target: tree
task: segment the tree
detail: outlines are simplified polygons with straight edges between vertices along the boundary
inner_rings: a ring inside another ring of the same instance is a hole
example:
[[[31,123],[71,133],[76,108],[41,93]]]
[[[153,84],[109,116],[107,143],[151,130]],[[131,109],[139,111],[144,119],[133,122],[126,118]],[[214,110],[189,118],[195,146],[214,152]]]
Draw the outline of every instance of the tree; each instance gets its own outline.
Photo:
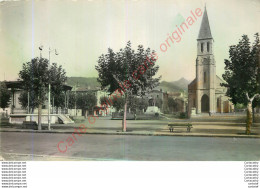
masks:
[[[105,96],[101,96],[103,97],[100,97],[100,104],[97,105],[99,105],[108,103],[111,104],[111,102],[109,102],[109,98]]]
[[[177,106],[177,102],[171,97],[169,98],[168,99],[168,106],[172,113],[174,110],[174,108],[175,110]]]
[[[154,64],[158,58],[156,53],[148,48],[145,50],[143,46],[139,45],[136,52],[132,49],[130,41],[129,41],[124,49],[120,49],[119,52],[114,52],[110,47],[107,54],[103,54],[99,57],[98,64],[96,67],[99,76],[98,81],[101,85],[102,89],[108,87],[108,92],[112,93],[116,91],[120,91],[125,100],[124,105],[124,117],[122,123],[122,127],[123,131],[126,131],[126,114],[128,99],[128,97],[132,95],[137,96],[141,96],[158,85],[160,78],[154,78],[160,66]]]
[[[97,104],[97,99],[94,93],[88,92],[89,93],[75,92],[70,92],[69,95],[69,101],[68,106],[70,109],[74,109],[76,104],[76,107],[78,109],[82,109],[82,114],[85,114],[86,110],[93,110],[93,109]],[[76,103],[75,102],[76,99]]]
[[[51,105],[54,107],[59,107],[64,108],[65,106],[65,94],[66,93],[62,92],[58,94],[54,92],[52,92],[51,97],[52,95],[51,100]]]
[[[225,72],[223,75],[223,79],[227,82],[221,85],[227,87],[227,96],[229,96],[234,105],[239,103],[242,104],[247,105],[247,113],[246,134],[250,134],[251,130],[252,120],[253,120],[252,115],[253,108],[260,103],[259,95],[260,91],[259,87],[260,87],[259,83],[260,67],[259,63],[260,57],[259,59],[260,52],[259,35],[257,32],[255,35],[255,40],[251,47],[250,42],[247,35],[243,35],[242,38],[237,45],[230,46],[229,52],[229,56],[230,60],[225,59]]]
[[[116,110],[117,111],[123,110],[125,102],[126,101],[122,98],[114,99],[113,97],[112,102],[113,104],[112,105]]]
[[[162,110],[162,106],[163,102],[161,98],[157,98],[156,100],[155,98],[155,106],[156,106],[160,109]]]
[[[37,57],[28,62],[23,64],[22,70],[19,72],[19,76],[22,82],[22,85],[25,91],[30,93],[33,97],[29,100],[33,100],[33,104],[38,107],[38,129],[41,130],[41,123],[42,107],[44,103],[47,99],[48,87],[49,84],[51,84],[51,90],[58,95],[61,91],[60,89],[65,82],[67,77],[66,78],[66,73],[64,69],[63,70],[61,66],[57,67],[55,63],[50,66],[50,69],[49,67],[49,63],[48,59],[43,58],[39,58]]]
[[[75,102],[76,96],[75,92],[69,92],[68,99],[68,108],[71,109],[75,108]]]
[[[7,88],[5,83],[4,82],[0,82],[0,106],[4,111],[6,107],[7,108],[9,105],[11,94],[9,90]]]
[[[128,111],[130,108],[132,112],[136,113],[136,109],[138,108],[139,104],[139,99],[135,96],[131,95],[133,96],[129,96],[128,99]]]
[[[93,94],[95,93],[91,93],[87,92],[89,93],[78,93],[76,97],[77,103],[77,108],[82,109],[82,112],[84,115],[87,109],[93,109],[95,107],[97,103],[97,99],[95,95]]]
[[[149,105],[148,100],[148,98],[144,97],[145,98],[140,98],[139,101],[138,106],[139,110],[142,110],[140,111],[145,110],[146,110]]]
[[[50,69],[50,76],[52,81],[51,82],[51,104],[53,104],[53,98],[54,100],[54,106],[59,107],[63,107],[65,106],[64,101],[65,103],[65,95],[63,86],[67,79],[66,74],[66,73],[62,67],[63,66],[58,66],[57,63],[52,63],[52,65]]]
[[[26,91],[22,91],[18,98],[19,102],[21,105],[23,109],[29,108],[28,107],[28,92]],[[31,111],[38,106],[36,102],[36,100],[34,100],[34,97],[32,92],[29,92],[29,106],[31,110]]]

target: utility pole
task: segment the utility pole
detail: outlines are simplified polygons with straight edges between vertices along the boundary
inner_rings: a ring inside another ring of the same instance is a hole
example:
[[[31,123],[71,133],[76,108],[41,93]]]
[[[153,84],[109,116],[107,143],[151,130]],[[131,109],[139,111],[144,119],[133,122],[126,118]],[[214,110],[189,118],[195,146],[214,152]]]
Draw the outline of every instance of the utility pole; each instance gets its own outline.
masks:
[[[50,120],[50,98],[51,86],[49,82],[48,87],[48,130],[50,130],[51,123]],[[43,46],[42,45],[39,47],[40,51],[40,58],[42,58],[42,56],[41,51],[43,50]],[[50,67],[50,55],[52,51],[50,47],[49,48],[49,69]],[[55,55],[58,55],[56,48],[55,50]]]
[[[48,89],[48,130],[52,129],[51,128],[51,124],[50,120],[51,122],[50,115],[50,106],[51,100],[50,102],[51,97],[50,94],[51,90],[51,86],[49,82]],[[49,69],[50,67],[50,59],[51,61],[50,57],[52,57],[50,55],[52,51],[50,47],[49,48]],[[58,55],[56,48],[55,50],[55,55]]]

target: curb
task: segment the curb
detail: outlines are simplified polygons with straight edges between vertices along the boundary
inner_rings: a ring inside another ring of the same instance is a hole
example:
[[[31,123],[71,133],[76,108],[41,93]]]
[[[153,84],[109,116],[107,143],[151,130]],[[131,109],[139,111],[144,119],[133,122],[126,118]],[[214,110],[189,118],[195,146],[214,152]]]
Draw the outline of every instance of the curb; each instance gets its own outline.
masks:
[[[253,138],[260,139],[260,135],[239,135],[233,134],[235,135],[229,134],[225,135],[221,134],[207,134],[209,135],[200,134],[196,135],[192,134],[178,134],[170,133],[172,134],[166,133],[142,133],[124,132],[86,132],[80,134],[87,134],[106,135],[125,135],[144,136],[177,136],[182,137],[180,136],[187,137],[217,137],[236,138]],[[43,133],[62,134],[70,134],[74,133],[74,131],[70,131],[64,132],[44,130],[39,131],[37,130],[0,130],[0,132],[16,132],[35,133]]]

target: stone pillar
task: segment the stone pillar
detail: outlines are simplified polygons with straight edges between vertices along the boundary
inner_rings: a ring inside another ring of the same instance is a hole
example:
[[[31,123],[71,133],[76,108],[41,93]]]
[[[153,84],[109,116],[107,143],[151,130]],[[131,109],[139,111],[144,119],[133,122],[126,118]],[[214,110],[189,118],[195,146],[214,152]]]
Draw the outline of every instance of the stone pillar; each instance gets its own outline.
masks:
[[[199,114],[201,113],[201,93],[200,91],[202,82],[200,72],[201,74],[201,70],[200,70],[201,68],[198,57],[197,56],[196,63],[196,87],[197,85],[196,90],[196,113]]]
[[[196,93],[196,113],[199,114],[201,113],[201,99],[200,92],[197,88]]]
[[[209,66],[209,106],[210,104],[209,108],[209,112],[211,113],[215,113],[215,104],[216,106],[215,99],[215,78],[216,76],[215,71],[214,60],[215,59],[211,58]]]
[[[223,105],[222,96],[220,96],[220,112],[223,113]]]
[[[215,113],[215,90],[211,88],[209,92],[209,112],[211,113]]]

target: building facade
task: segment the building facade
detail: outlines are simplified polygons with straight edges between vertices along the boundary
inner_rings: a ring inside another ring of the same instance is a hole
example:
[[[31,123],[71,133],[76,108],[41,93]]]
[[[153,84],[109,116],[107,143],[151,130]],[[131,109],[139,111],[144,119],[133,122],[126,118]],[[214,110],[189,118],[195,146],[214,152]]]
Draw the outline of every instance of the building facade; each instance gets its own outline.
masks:
[[[188,86],[188,111],[189,115],[205,113],[213,114],[217,112],[221,113],[226,112],[230,112],[233,110],[233,106],[226,95],[227,88],[221,86],[221,83],[224,83],[222,79],[216,75],[216,62],[214,57],[213,44],[214,41],[211,32],[207,12],[206,8],[205,8],[200,29],[199,34],[197,41],[197,47],[196,70],[196,77]]]

